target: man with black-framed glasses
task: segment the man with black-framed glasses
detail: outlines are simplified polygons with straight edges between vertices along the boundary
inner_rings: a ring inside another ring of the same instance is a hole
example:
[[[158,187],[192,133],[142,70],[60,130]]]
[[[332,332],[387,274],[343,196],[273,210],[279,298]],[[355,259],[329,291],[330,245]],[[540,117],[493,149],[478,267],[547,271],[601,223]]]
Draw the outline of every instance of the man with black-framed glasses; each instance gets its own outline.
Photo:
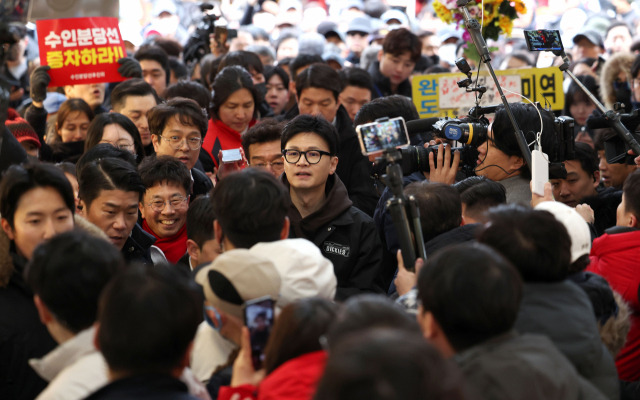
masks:
[[[284,173],[281,178],[288,190],[291,200],[288,215],[291,225],[289,237],[308,239],[318,246],[325,257],[332,261],[338,285],[336,293],[336,300],[343,300],[350,296],[365,292],[383,292],[374,282],[381,270],[382,262],[382,250],[380,240],[373,221],[368,215],[352,205],[345,186],[335,172],[338,164],[338,135],[333,125],[320,116],[300,115],[289,122],[283,130],[281,144],[284,161]]]
[[[165,155],[174,157],[187,166],[191,173],[192,187],[187,193],[196,197],[209,192],[213,186],[211,180],[201,171],[195,168],[199,156],[203,138],[207,129],[207,117],[205,113],[194,100],[176,97],[151,109],[148,114],[148,120],[152,143],[157,156]]]

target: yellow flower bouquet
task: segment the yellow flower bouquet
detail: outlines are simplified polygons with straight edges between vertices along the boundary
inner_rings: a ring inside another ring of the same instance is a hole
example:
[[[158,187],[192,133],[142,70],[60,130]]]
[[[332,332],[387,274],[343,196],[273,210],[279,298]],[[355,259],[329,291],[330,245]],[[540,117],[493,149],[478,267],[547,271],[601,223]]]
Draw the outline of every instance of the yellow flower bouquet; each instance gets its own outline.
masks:
[[[513,28],[513,20],[519,17],[517,15],[526,13],[526,7],[523,0],[472,0],[467,6],[471,16],[477,19],[482,25],[482,34],[485,39],[490,39],[497,40],[501,34],[510,36]],[[434,0],[433,5],[437,15],[441,20],[449,24],[455,23],[459,27],[464,26],[464,22],[462,14],[458,9],[456,0]],[[465,28],[463,35],[463,39],[467,42],[471,42],[471,37]]]

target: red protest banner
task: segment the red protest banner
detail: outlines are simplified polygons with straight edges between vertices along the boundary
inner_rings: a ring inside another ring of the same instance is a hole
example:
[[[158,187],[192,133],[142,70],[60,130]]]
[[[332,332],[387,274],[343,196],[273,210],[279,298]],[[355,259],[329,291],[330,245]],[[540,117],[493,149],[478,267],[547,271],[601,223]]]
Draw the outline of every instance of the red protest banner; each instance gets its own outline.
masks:
[[[116,82],[126,80],[117,71],[119,66],[117,60],[126,56],[124,45],[118,26],[118,19],[109,17],[88,17],[84,18],[73,18],[42,20],[36,22],[41,65],[50,65],[51,87],[68,85],[110,82]]]

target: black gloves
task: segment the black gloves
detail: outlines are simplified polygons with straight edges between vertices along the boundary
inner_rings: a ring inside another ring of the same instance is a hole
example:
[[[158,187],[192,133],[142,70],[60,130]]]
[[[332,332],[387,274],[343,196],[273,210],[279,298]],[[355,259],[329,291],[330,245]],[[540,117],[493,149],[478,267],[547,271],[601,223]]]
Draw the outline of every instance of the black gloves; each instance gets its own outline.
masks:
[[[30,96],[34,102],[42,102],[45,100],[47,93],[47,87],[49,84],[51,79],[48,72],[51,69],[50,66],[38,66],[32,73],[30,77]]]
[[[139,62],[133,58],[128,57],[122,58],[117,61],[120,65],[118,71],[122,77],[127,78],[142,78],[142,70]]]

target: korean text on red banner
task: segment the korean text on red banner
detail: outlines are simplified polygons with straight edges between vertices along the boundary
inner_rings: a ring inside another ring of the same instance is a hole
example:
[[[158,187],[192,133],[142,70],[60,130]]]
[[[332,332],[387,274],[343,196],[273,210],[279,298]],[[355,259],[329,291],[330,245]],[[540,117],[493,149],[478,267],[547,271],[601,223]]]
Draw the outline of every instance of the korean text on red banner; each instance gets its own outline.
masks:
[[[73,18],[42,20],[36,22],[41,65],[47,65],[51,67],[49,73],[51,77],[50,86],[54,87],[67,85],[109,82],[117,82],[125,79],[117,71],[119,65],[116,61],[126,56],[123,40],[119,31],[117,18],[103,17],[88,17],[86,18]]]

